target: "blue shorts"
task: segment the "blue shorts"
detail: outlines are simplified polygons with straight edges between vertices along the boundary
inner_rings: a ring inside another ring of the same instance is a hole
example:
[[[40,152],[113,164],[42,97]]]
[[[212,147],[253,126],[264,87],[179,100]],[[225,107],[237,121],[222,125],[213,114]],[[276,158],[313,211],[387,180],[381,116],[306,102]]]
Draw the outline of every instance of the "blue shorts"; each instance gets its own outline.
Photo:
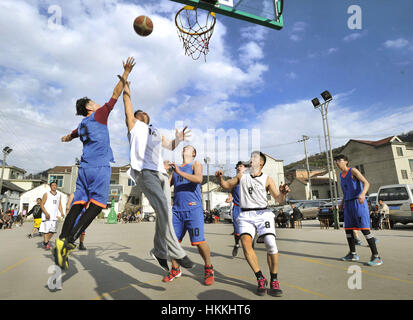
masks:
[[[188,231],[190,237],[191,245],[196,245],[205,242],[204,231],[204,217],[203,210],[201,206],[195,207],[188,210],[179,210],[175,208],[172,208],[173,218],[173,224],[176,235],[180,243],[182,241],[187,231]]]
[[[91,202],[103,208],[106,208],[109,195],[110,188],[111,166],[101,166],[99,167],[79,167],[78,176],[76,183],[76,190],[74,196],[73,204],[86,204]]]
[[[366,199],[362,205],[358,199],[346,200],[344,203],[344,230],[355,230],[370,229],[370,219],[368,205]]]
[[[238,236],[240,235],[240,231],[237,220],[241,212],[241,210],[240,206],[236,205],[233,205],[232,211],[232,215],[234,230],[234,234]]]

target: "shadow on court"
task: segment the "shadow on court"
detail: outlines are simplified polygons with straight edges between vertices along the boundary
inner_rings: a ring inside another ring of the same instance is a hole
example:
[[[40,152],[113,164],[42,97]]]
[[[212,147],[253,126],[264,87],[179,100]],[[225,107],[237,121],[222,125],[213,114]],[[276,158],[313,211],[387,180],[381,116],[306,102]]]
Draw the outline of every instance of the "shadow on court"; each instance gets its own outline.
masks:
[[[73,255],[73,257],[77,259],[83,267],[96,281],[96,286],[95,290],[97,294],[97,298],[106,300],[109,295],[112,299],[133,300],[150,300],[150,298],[136,289],[134,285],[146,289],[150,289],[160,291],[164,291],[164,288],[144,283],[136,279],[114,267],[107,261],[98,257],[96,253],[99,250],[93,249],[88,249],[88,255]],[[71,267],[69,265],[69,272]]]

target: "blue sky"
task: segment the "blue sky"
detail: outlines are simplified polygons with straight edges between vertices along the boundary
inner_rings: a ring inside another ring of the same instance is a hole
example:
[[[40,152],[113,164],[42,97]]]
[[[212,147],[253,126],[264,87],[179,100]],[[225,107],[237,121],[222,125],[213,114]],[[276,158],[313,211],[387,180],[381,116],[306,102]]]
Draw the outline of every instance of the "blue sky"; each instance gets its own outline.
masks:
[[[309,152],[313,154],[320,151],[318,136],[323,134],[320,112],[312,108],[311,100],[327,88],[335,98],[328,108],[333,147],[343,145],[350,139],[376,140],[411,130],[413,126],[413,94],[410,88],[413,81],[413,40],[411,15],[413,4],[410,0],[400,0],[388,10],[389,2],[380,0],[350,1],[285,1],[284,16],[285,26],[280,32],[219,15],[206,62],[185,57],[173,23],[174,14],[182,6],[171,1],[126,1],[104,0],[93,1],[3,0],[0,5],[0,24],[3,47],[0,53],[0,134],[2,143],[14,148],[8,162],[34,173],[58,165],[71,165],[81,152],[81,142],[61,143],[59,138],[76,127],[82,118],[74,116],[74,104],[77,98],[87,95],[102,104],[109,98],[116,83],[116,75],[122,72],[121,60],[132,54],[136,59],[137,65],[130,77],[133,103],[149,112],[155,125],[168,137],[173,138],[175,124],[188,126],[195,132],[190,143],[200,149],[200,156],[216,157],[219,152],[217,144],[212,151],[208,139],[221,137],[232,131],[248,130],[250,141],[252,129],[260,130],[259,144],[264,151],[287,164],[304,157],[302,144],[296,142],[304,134],[311,137],[308,143]],[[123,103],[120,99],[108,123],[117,166],[128,164],[128,145],[125,134]],[[146,13],[154,22],[154,32],[147,38],[138,37],[131,28],[134,17]],[[350,5],[359,5],[362,11],[362,30],[349,30],[347,23],[351,15],[347,11]],[[56,4],[62,11],[62,25],[51,29],[49,22],[51,14],[47,9]],[[245,147],[242,143],[229,141],[225,150]],[[174,153],[165,153],[166,158],[179,161],[180,148]],[[221,165],[232,167],[231,159],[242,156],[238,153],[233,157],[228,157]],[[208,134],[208,129],[221,129],[221,133]],[[252,149],[252,141],[246,148]]]

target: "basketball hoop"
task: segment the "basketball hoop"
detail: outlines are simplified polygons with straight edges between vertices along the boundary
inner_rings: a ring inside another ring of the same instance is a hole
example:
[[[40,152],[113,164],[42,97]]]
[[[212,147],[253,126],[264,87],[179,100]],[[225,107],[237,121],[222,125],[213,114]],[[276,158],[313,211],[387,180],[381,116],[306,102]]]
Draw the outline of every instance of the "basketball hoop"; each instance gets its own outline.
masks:
[[[198,21],[199,16],[196,8],[188,5],[178,11],[175,18],[176,26],[178,30],[178,35],[182,43],[185,50],[185,54],[190,56],[196,61],[203,53],[205,60],[209,50],[209,43],[211,36],[212,36],[216,21],[216,16],[214,12],[209,12],[206,16],[206,23],[202,26]]]

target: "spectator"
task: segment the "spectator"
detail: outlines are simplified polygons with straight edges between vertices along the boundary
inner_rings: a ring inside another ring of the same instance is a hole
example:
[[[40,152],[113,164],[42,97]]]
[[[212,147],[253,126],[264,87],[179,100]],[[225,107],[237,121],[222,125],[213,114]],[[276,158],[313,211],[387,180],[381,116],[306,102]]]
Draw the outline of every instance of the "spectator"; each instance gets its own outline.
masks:
[[[28,213],[27,216],[33,214],[33,219],[34,223],[32,233],[30,234],[28,234],[28,238],[32,238],[33,237],[35,232],[39,230],[41,222],[41,216],[42,212],[41,205],[41,198],[37,198],[36,203],[33,207]]]
[[[278,227],[282,228],[286,228],[289,218],[288,220],[288,215],[284,213],[283,209],[280,209],[279,213],[276,218],[276,222],[278,226]]]
[[[301,221],[303,218],[303,216],[300,210],[301,209],[296,208],[295,203],[291,204],[291,208],[293,209],[293,213],[292,211],[290,222],[291,220],[291,228],[294,228],[295,221]]]
[[[380,228],[381,228],[383,220],[389,218],[389,208],[387,204],[386,205],[382,199],[379,199],[379,203],[378,212],[380,215],[380,225],[379,223]]]

